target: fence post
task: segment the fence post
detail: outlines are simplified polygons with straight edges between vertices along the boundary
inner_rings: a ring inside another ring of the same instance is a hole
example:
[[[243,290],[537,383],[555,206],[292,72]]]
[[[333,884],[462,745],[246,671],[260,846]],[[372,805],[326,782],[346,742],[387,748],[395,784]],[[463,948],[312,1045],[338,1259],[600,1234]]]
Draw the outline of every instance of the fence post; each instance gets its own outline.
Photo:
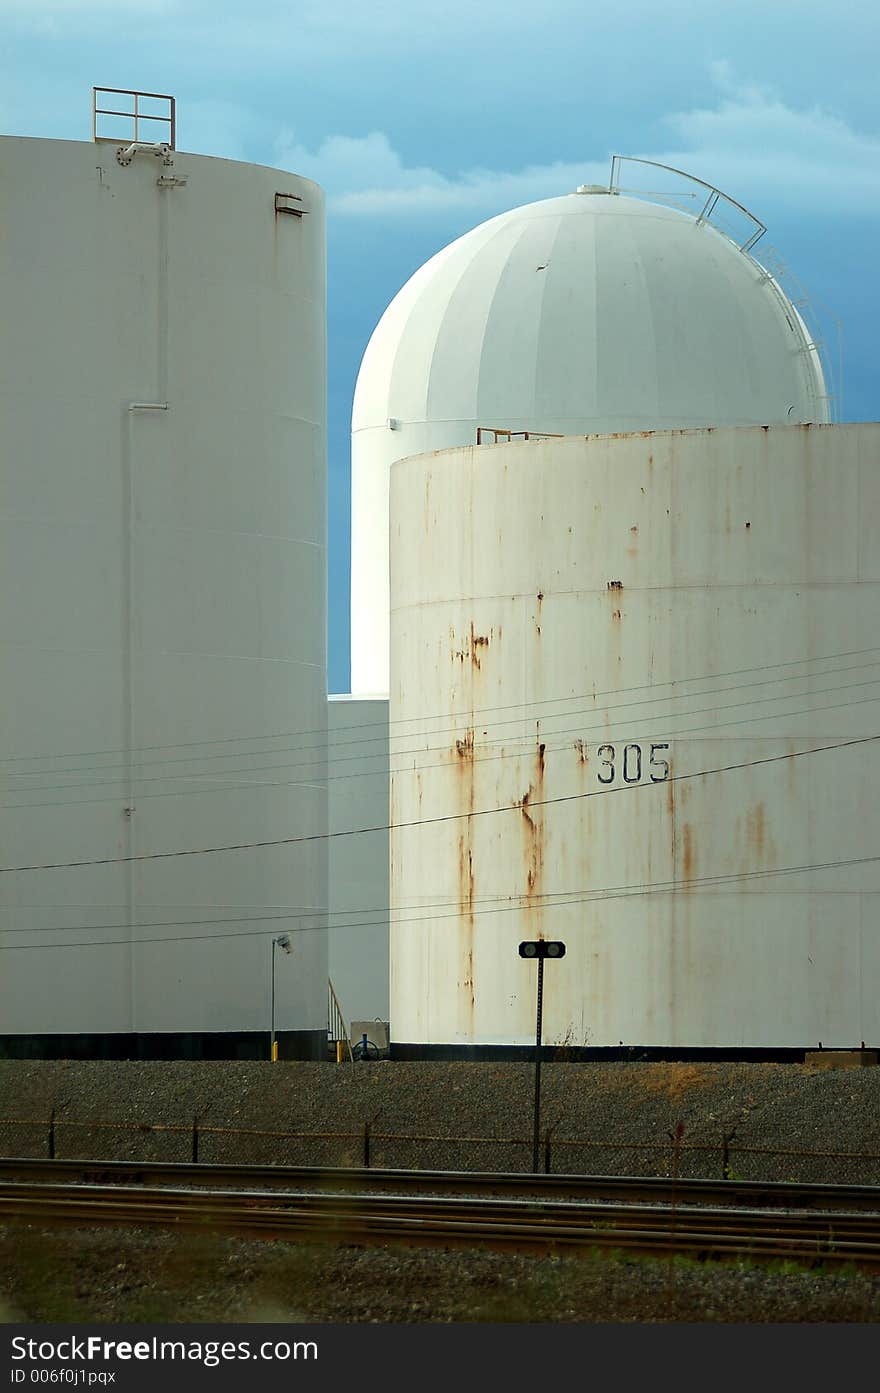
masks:
[[[363,1164],[365,1168],[370,1168],[370,1123],[365,1120],[364,1127],[363,1158]]]
[[[676,1189],[679,1172],[679,1168],[681,1141],[685,1129],[683,1123],[679,1121],[675,1125],[674,1132],[668,1133],[673,1143],[672,1158],[672,1176],[671,1201],[673,1212],[673,1223],[676,1200]]]
[[[191,1155],[192,1163],[198,1163],[199,1157],[199,1143],[198,1116],[194,1114],[192,1128],[192,1153]]]
[[[551,1129],[549,1126],[545,1131],[544,1146],[544,1173],[549,1175],[551,1172]]]
[[[49,1159],[55,1159],[56,1155],[55,1134],[55,1110],[53,1107],[50,1114],[48,1133],[48,1155]]]
[[[735,1131],[724,1134],[722,1148],[722,1179],[726,1180],[730,1180],[730,1145],[735,1135]]]

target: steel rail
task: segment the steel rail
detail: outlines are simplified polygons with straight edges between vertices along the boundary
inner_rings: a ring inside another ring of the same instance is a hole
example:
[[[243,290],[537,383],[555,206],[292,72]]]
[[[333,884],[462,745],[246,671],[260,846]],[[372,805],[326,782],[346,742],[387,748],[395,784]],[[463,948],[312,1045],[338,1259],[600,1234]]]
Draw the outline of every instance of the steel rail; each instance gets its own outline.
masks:
[[[139,1162],[88,1159],[0,1158],[0,1180],[73,1181],[147,1186],[158,1185],[338,1192],[505,1195],[532,1198],[726,1205],[755,1208],[788,1208],[880,1212],[880,1186],[781,1182],[567,1174],[545,1175],[516,1172],[422,1171],[395,1169],[149,1161]]]
[[[774,1211],[663,1205],[467,1198],[313,1194],[285,1195],[262,1191],[230,1191],[2,1182],[0,1186],[0,1221],[46,1225],[119,1225],[230,1232],[254,1237],[369,1244],[395,1242],[407,1244],[511,1248],[537,1252],[615,1249],[667,1254],[684,1253],[706,1258],[737,1257],[759,1261],[786,1258],[813,1265],[836,1266],[848,1263],[880,1271],[880,1215],[780,1210]]]

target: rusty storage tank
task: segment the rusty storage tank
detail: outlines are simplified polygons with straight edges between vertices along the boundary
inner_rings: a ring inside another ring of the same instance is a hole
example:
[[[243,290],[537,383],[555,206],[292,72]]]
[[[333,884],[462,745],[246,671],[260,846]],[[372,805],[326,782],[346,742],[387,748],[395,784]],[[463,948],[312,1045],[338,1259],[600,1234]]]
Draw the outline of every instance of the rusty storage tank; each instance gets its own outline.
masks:
[[[0,921],[0,1053],[266,1056],[273,1004],[283,1054],[327,1051],[326,782],[318,761],[307,781],[291,785],[273,772],[296,731],[326,731],[326,447],[324,201],[320,187],[292,173],[174,150],[171,99],[112,92],[95,105],[142,113],[115,123],[116,135],[93,142],[0,139],[4,205],[0,279],[5,313],[0,345],[0,452],[2,472],[0,623],[3,657]],[[294,952],[273,956],[272,940],[288,930]],[[296,846],[272,845],[279,836],[306,839]]]
[[[392,1029],[397,1053],[527,1044],[535,1038],[535,970],[516,953],[521,938],[562,939],[567,956],[546,966],[544,1040],[587,1050],[774,1052],[880,1042],[880,979],[878,818],[880,675],[880,425],[754,427],[650,432],[474,446],[401,460],[391,468],[391,722],[408,734],[392,742]]]
[[[402,457],[474,442],[477,427],[569,435],[680,427],[829,421],[830,414],[823,370],[811,334],[776,278],[754,255],[764,225],[715,188],[676,171],[627,162],[626,187],[637,185],[636,166],[654,191],[663,179],[696,209],[692,215],[680,210],[677,197],[661,202],[620,194],[621,161],[615,157],[609,183],[514,209],[482,224],[438,253],[409,280],[385,311],[366,350],[355,390],[352,426],[351,683],[354,694],[380,695],[388,692],[388,495],[390,466]]]

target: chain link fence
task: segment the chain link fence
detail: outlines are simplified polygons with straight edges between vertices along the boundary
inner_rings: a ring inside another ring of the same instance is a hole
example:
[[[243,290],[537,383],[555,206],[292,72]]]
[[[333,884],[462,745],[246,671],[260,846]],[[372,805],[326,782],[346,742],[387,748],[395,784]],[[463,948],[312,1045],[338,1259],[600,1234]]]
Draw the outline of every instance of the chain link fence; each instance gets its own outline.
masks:
[[[532,1137],[422,1135],[385,1132],[369,1119],[350,1132],[303,1132],[214,1125],[195,1119],[173,1123],[127,1122],[50,1116],[46,1118],[0,1118],[0,1155],[6,1157],[288,1165],[406,1169],[530,1172],[532,1159]],[[731,1134],[693,1144],[684,1140],[681,1126],[652,1142],[623,1142],[557,1135],[551,1128],[542,1136],[539,1165],[545,1173],[589,1174],[855,1184],[880,1185],[880,1153],[753,1147],[739,1144]]]

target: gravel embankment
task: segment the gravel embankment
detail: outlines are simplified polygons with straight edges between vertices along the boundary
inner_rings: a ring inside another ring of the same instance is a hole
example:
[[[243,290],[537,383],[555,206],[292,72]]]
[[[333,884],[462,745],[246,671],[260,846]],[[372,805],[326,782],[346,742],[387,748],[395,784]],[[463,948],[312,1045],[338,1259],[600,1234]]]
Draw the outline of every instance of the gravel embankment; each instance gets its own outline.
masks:
[[[0,1289],[7,1306],[2,1319],[52,1320],[492,1321],[622,1321],[873,1322],[880,1319],[880,1275],[589,1257],[546,1258],[394,1247],[264,1245],[234,1238],[112,1230],[46,1232],[12,1226],[0,1231]],[[527,1170],[531,1165],[532,1068],[521,1064],[432,1064],[90,1063],[0,1061],[0,1120],[0,1148],[5,1154],[45,1154],[47,1117],[55,1109],[57,1154],[189,1157],[191,1133],[154,1131],[156,1124],[189,1126],[200,1118],[200,1158],[361,1164],[364,1124],[370,1122],[372,1164]],[[879,1162],[856,1157],[880,1154],[880,1069],[816,1070],[794,1065],[553,1064],[543,1067],[542,1120],[553,1128],[553,1170],[640,1170],[668,1173],[673,1160],[670,1134],[683,1125],[680,1172],[720,1175],[722,1137],[734,1132],[729,1161],[735,1175],[880,1183]],[[322,1134],[304,1139],[207,1131],[211,1127]],[[386,1133],[447,1141],[388,1141]],[[601,1143],[600,1147],[564,1146],[565,1140]],[[109,1132],[97,1123],[128,1124]],[[490,1144],[453,1138],[496,1138]]]
[[[423,1168],[530,1169],[534,1072],[529,1064],[388,1062],[350,1064],[231,1062],[106,1063],[0,1061],[0,1154],[46,1154],[49,1116],[54,1109],[56,1154],[190,1159],[192,1119],[199,1118],[199,1158],[352,1165],[362,1163],[365,1124],[370,1124],[370,1163]],[[732,1135],[729,1164],[738,1175],[880,1183],[880,1162],[856,1160],[855,1153],[880,1154],[880,1068],[816,1070],[792,1064],[550,1064],[542,1069],[541,1130],[551,1129],[553,1171],[669,1171],[672,1133],[682,1125],[680,1172],[721,1176],[723,1137]],[[762,1151],[837,1153],[826,1158],[758,1154]],[[235,1129],[298,1135],[243,1135]],[[181,1131],[153,1130],[158,1123]]]

